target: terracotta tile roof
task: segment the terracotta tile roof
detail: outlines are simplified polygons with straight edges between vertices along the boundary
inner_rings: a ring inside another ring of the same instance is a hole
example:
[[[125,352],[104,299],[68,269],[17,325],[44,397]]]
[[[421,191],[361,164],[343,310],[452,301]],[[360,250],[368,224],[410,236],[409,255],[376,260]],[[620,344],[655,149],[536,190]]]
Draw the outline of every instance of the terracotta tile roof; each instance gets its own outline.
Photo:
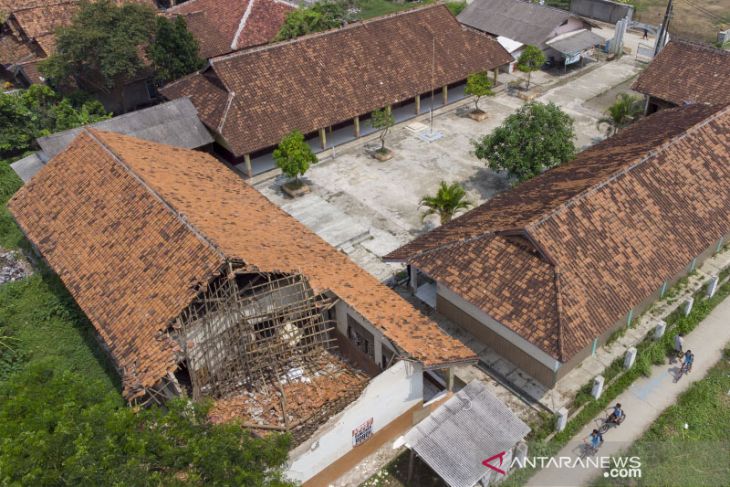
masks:
[[[684,270],[694,258],[730,231],[730,164],[730,108],[695,105],[660,112],[580,154],[578,158],[500,195],[446,225],[424,235],[387,256],[388,260],[405,260],[424,267],[427,274],[448,279],[447,285],[497,320],[564,363],[661,287],[663,282]],[[519,235],[523,238],[510,238],[506,242],[534,252],[505,251],[499,236]],[[503,268],[507,264],[525,268],[529,260],[533,272],[518,276]],[[548,310],[557,309],[557,320],[550,326],[534,316],[535,309],[552,320]],[[556,279],[552,297],[545,277],[544,264],[549,264]],[[465,282],[480,276],[486,283],[461,282],[460,275]],[[541,262],[526,256],[541,255]]]
[[[9,203],[10,210],[30,240],[35,244],[97,329],[123,373],[125,395],[130,396],[138,386],[151,386],[167,372],[176,369],[175,343],[163,332],[197,294],[194,286],[208,281],[222,263],[221,255],[200,239],[152,193],[92,133],[85,131],[63,152],[47,164]]]
[[[283,136],[295,129],[308,133],[410,98],[431,89],[432,78],[430,61],[435,37],[435,66],[434,85],[438,87],[464,79],[471,73],[497,67],[509,62],[512,58],[494,39],[461,26],[444,5],[435,5],[353,24],[342,28],[211,59],[205,75],[218,79],[220,88],[208,88],[212,91],[222,88],[231,95],[215,109],[207,106],[212,98],[220,99],[218,95],[211,97],[196,79],[202,75],[196,74],[168,85],[160,91],[169,99],[188,95],[199,110],[220,113],[221,119],[206,122],[210,128],[220,133],[234,155],[239,156],[277,144]]]
[[[263,272],[303,273],[316,292],[331,291],[389,337],[404,353],[428,367],[473,360],[474,354],[388,288],[269,201],[208,154],[175,148],[112,133],[85,130],[67,149],[49,162],[9,203],[10,211],[62,280],[107,343],[124,376],[125,393],[129,397],[144,387],[153,386],[166,372],[175,368],[177,348],[164,331],[196,295],[196,284],[209,282],[227,260],[241,261],[252,270]]]
[[[208,58],[219,56],[237,50],[268,43],[272,41],[279,31],[287,14],[296,7],[281,0],[191,0],[167,10],[169,16],[184,16],[189,29],[199,42],[201,57]]]
[[[28,8],[14,11],[13,16],[24,33],[28,38],[37,40],[43,49],[46,55],[51,55],[55,46],[55,37],[54,33],[57,28],[63,26],[70,24],[79,7],[77,0],[69,0],[67,1],[53,2],[49,2],[45,5],[34,8]],[[44,38],[42,44],[40,38]]]
[[[5,27],[0,35],[0,65],[16,65],[24,63],[22,69],[32,83],[42,82],[36,64],[54,52],[56,43],[55,31],[59,28],[70,24],[79,7],[79,0],[0,0],[0,12],[8,15]],[[116,4],[131,3],[140,3],[155,7],[155,0],[116,0]]]
[[[9,33],[0,33],[0,66],[9,66],[35,58],[35,54],[28,43],[23,42],[17,39],[17,37]]]
[[[715,48],[700,44],[683,41],[671,41],[641,74],[632,87],[635,91],[679,105],[690,103],[730,104],[730,51]]]

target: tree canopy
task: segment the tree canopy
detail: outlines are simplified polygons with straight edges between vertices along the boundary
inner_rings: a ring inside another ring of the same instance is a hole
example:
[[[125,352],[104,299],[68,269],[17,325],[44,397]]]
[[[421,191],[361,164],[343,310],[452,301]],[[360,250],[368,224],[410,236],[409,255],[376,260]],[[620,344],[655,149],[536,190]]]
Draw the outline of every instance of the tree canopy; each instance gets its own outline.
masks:
[[[536,176],[548,168],[556,166],[572,159],[575,155],[573,119],[552,103],[547,104],[533,102],[524,105],[516,112],[507,117],[501,126],[475,143],[475,154],[480,159],[486,159],[490,168],[496,171],[507,171],[510,177],[523,181]]]
[[[172,400],[165,409],[157,407],[137,410],[122,405],[119,395],[115,392],[99,393],[105,388],[75,372],[60,369],[49,360],[34,363],[24,371],[12,375],[8,381],[0,384],[0,484],[45,486],[66,485],[220,485],[289,486],[282,474],[282,465],[286,462],[289,443],[289,436],[273,435],[262,439],[253,436],[237,424],[213,425],[207,419],[208,405],[189,402],[184,399]]]
[[[193,72],[203,67],[204,62],[199,56],[199,44],[192,34],[188,31],[185,19],[181,16],[176,17],[173,21],[158,15],[156,33],[154,40],[148,49],[148,55],[156,71],[158,78],[164,81],[174,80]]]
[[[475,96],[475,109],[479,112],[479,102],[481,97],[486,96],[493,96],[492,85],[493,87],[492,81],[490,80],[487,72],[478,72],[480,73],[475,73],[468,76],[465,91],[466,94]]]
[[[326,0],[324,1],[319,1],[308,7],[300,7],[288,13],[285,20],[275,40],[286,40],[312,33],[324,31],[342,26],[349,19],[346,7],[345,2],[336,0]]]
[[[379,150],[382,152],[386,150],[385,145],[385,141],[390,128],[395,124],[395,120],[390,109],[385,108],[373,111],[371,115],[371,126],[377,130],[381,130],[379,137],[381,142],[381,146]]]
[[[272,153],[277,165],[287,177],[297,180],[308,170],[311,164],[317,163],[317,157],[306,142],[302,133],[295,130],[283,138],[277,147]]]
[[[517,67],[520,71],[528,73],[527,89],[529,89],[531,78],[531,73],[540,69],[545,64],[546,59],[545,55],[541,49],[532,45],[526,45],[519,57],[517,63]]]
[[[198,55],[197,43],[185,27],[184,20],[171,20],[158,16],[156,11],[151,7],[137,3],[125,3],[118,6],[110,0],[100,0],[93,3],[83,0],[78,13],[69,25],[58,30],[56,37],[56,48],[54,54],[41,64],[40,69],[44,75],[55,83],[67,83],[80,80],[85,84],[101,90],[112,90],[140,76],[145,69],[152,68],[162,79],[169,80],[193,71],[203,64]]]
[[[110,117],[98,101],[80,99],[76,100],[60,96],[46,85],[33,85],[26,90],[0,94],[0,159],[20,154],[34,147],[35,139],[55,132],[99,121]]]

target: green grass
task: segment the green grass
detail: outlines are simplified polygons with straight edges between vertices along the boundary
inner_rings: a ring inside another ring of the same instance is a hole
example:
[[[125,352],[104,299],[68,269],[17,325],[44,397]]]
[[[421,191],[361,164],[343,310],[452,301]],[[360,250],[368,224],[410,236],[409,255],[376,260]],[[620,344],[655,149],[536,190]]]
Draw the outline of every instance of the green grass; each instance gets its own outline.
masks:
[[[22,186],[22,182],[9,165],[10,161],[0,160],[0,247],[7,249],[14,249],[19,247],[23,241],[23,236],[6,207],[6,203],[15,192]]]
[[[366,19],[389,14],[425,5],[432,2],[430,1],[418,2],[409,2],[397,3],[387,0],[359,0],[357,3],[357,7],[361,10],[358,16],[361,19]]]
[[[725,357],[700,381],[694,384],[679,399],[676,404],[667,409],[650,428],[627,452],[626,456],[640,456],[642,465],[642,477],[635,485],[642,486],[730,486],[730,348],[725,350]],[[600,478],[593,486],[600,487],[626,485],[624,481]]]
[[[85,378],[101,380],[107,390],[119,390],[120,386],[118,376],[95,339],[94,329],[56,275],[42,265],[34,275],[21,280],[0,285],[0,336],[10,336],[9,347],[0,347],[0,383],[10,373],[21,369],[30,364],[46,358],[55,358],[60,369],[66,369],[81,373]],[[6,203],[22,183],[6,161],[0,161],[0,246],[9,249],[30,249],[29,245],[7,210]]]

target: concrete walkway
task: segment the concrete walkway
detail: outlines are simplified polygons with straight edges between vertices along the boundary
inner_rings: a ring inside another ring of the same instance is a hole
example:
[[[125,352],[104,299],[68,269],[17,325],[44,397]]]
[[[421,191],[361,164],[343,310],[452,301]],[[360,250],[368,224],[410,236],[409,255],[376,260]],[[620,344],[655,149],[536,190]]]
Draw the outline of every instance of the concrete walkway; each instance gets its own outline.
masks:
[[[692,373],[681,378],[679,382],[675,383],[675,374],[678,368],[677,364],[665,364],[653,367],[650,377],[639,379],[614,401],[621,403],[627,414],[626,420],[620,427],[609,430],[604,436],[605,442],[598,455],[607,457],[618,454],[626,449],[644,433],[665,409],[675,403],[678,396],[689,388],[691,384],[703,378],[711,367],[722,358],[722,351],[730,341],[730,299],[726,299],[691,333],[685,339],[685,348],[690,349],[696,354]],[[537,473],[526,485],[538,487],[552,487],[585,486],[598,476],[603,474],[602,470],[593,468],[568,470],[556,468],[546,468]],[[592,430],[600,425],[605,414],[591,422],[556,455],[574,458],[580,454],[582,443]]]

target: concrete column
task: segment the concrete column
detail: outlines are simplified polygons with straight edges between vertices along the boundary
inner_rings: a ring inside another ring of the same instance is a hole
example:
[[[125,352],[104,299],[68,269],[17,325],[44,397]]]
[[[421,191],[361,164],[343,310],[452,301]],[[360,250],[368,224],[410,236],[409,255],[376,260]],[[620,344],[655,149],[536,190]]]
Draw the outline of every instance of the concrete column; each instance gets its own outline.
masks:
[[[604,381],[605,381],[603,376],[599,375],[600,376],[595,377],[591,394],[595,399],[599,399],[602,394],[604,385]]]
[[[448,86],[443,86],[442,93],[443,101],[443,105],[446,105],[448,102]]]
[[[379,337],[374,335],[374,359],[376,363],[379,367],[382,363],[382,343]]]
[[[416,95],[415,100],[415,112],[417,115],[420,114],[421,108],[421,102],[420,95]]]
[[[388,114],[392,114],[392,105],[388,105],[385,109]]]
[[[453,368],[449,368],[448,370],[447,379],[447,388],[449,392],[453,391],[454,381],[454,372]]]
[[[322,149],[325,149],[327,144],[326,131],[324,128],[320,128],[322,129],[319,129],[319,134],[321,146]]]
[[[568,416],[568,410],[563,407],[558,412],[556,418],[556,432],[560,432],[564,430],[567,424]]]
[[[414,266],[410,266],[410,276],[409,274],[410,282],[410,286],[413,292],[415,293],[417,289],[418,285],[418,281],[417,277],[418,271]]]
[[[361,134],[360,131],[360,123],[359,116],[355,116],[353,120],[354,124],[354,137],[359,138]]]
[[[624,367],[626,369],[630,369],[634,364],[636,357],[637,353],[637,349],[634,347],[630,347],[627,351],[626,356],[625,354]]]
[[[493,71],[493,83],[496,87],[496,85],[498,77],[498,68],[495,68]]]
[[[685,301],[684,306],[684,316],[688,316],[691,312],[693,307],[694,299],[693,297],[690,297]]]
[[[667,325],[665,321],[662,320],[661,319],[655,328],[654,337],[654,339],[657,340],[661,339],[665,333]]]
[[[709,282],[707,289],[707,296],[708,298],[712,298],[716,292],[719,280],[719,276],[712,276]]]
[[[245,166],[246,170],[246,173],[249,178],[252,178],[253,176],[252,166],[251,161],[250,154],[245,154],[244,157]]]

